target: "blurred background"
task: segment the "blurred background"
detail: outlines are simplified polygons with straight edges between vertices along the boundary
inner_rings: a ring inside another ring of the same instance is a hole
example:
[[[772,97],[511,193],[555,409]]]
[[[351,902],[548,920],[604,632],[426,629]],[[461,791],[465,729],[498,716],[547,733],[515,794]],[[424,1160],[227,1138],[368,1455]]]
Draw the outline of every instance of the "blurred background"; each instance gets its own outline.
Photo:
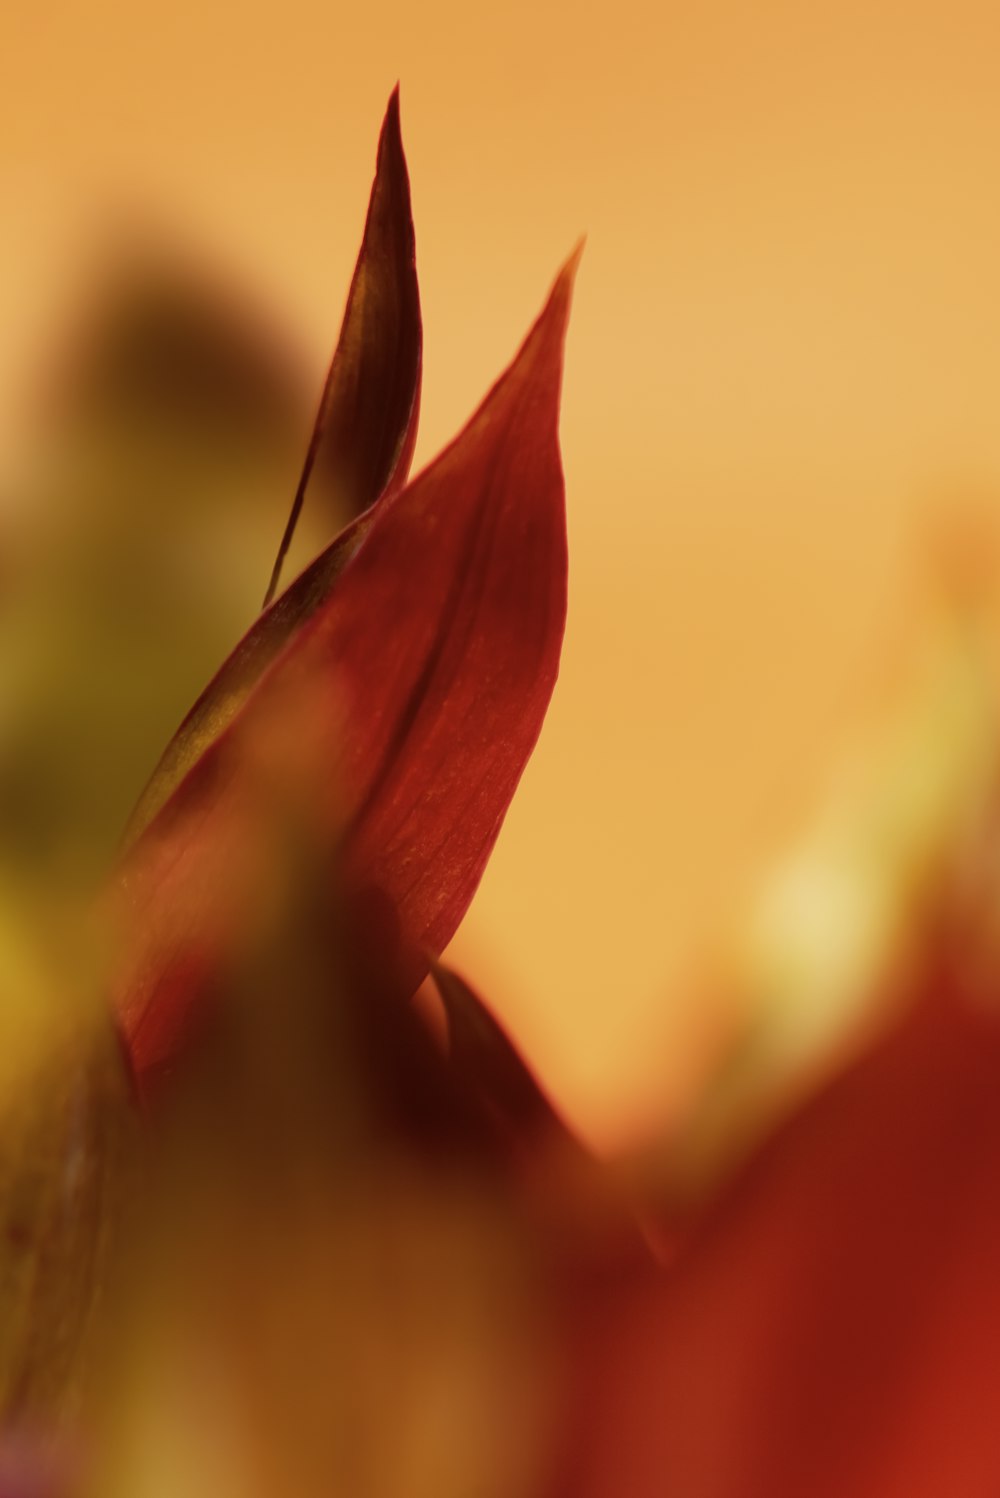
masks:
[[[578,234],[588,233],[568,349],[562,430],[572,544],[570,614],[562,676],[547,726],[453,955],[504,1018],[575,1124],[608,1148],[681,1111],[728,1020],[723,990],[704,973],[775,856],[823,796],[831,767],[882,710],[932,637],[943,576],[985,569],[998,525],[1000,338],[996,7],[966,1],[860,2],[571,6],[515,0],[500,10],[448,3],[359,5],[13,0],[1,19],[0,174],[5,230],[0,246],[0,606],[4,635],[0,737],[11,844],[72,880],[109,851],[159,749],[217,662],[255,615],[287,510],[358,248],[385,99],[400,79],[426,333],[419,468],[456,432],[511,355]]]

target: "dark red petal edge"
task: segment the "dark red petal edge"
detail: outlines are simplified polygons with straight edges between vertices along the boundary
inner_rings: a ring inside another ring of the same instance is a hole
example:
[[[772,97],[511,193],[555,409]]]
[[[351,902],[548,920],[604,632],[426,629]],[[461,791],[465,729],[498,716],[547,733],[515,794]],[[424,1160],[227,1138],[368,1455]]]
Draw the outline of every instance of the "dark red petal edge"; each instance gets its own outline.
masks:
[[[316,610],[362,539],[377,504],[403,486],[410,466],[417,432],[422,358],[422,334],[408,178],[401,137],[397,88],[391,97],[380,136],[377,167],[363,240],[336,349],[322,397],[311,442],[272,579],[275,584],[316,462],[324,469],[341,508],[354,511],[356,516],[251,628],[193,706],[162,755],[130,819],[125,841],[136,838],[205,750],[233,718],[261,676],[302,623]]]
[[[303,469],[264,601],[265,608],[274,596],[314,466],[323,470],[336,507],[330,531],[339,530],[343,515],[351,519],[363,512],[384,492],[402,487],[408,473],[416,438],[422,363],[422,334],[409,183],[400,126],[398,85],[390,97],[380,136],[376,170],[363,237],[337,345],[327,377]]]
[[[517,1144],[531,1147],[547,1140],[558,1140],[576,1150],[580,1148],[509,1037],[469,984],[452,969],[433,961],[430,973],[443,1003],[447,1020],[450,1064],[487,1111],[497,1127]]]

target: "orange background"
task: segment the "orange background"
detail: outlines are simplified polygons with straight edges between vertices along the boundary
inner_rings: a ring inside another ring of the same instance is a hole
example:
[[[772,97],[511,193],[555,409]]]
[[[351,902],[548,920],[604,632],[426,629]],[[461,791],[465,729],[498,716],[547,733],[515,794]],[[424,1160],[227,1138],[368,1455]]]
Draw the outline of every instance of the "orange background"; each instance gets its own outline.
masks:
[[[420,464],[459,427],[514,349],[579,232],[589,234],[568,349],[563,428],[571,527],[571,611],[562,679],[545,733],[457,949],[577,1121],[607,1141],[670,1107],[684,1081],[702,958],[741,905],[770,847],[809,805],[833,749],[882,688],[923,596],[928,542],[941,513],[971,504],[989,517],[1000,467],[1000,297],[998,14],[992,3],[754,3],[570,5],[334,4],[7,0],[1,23],[0,163],[5,227],[0,252],[0,441],[15,442],[19,391],[33,351],[51,332],[85,247],[119,214],[139,210],[201,249],[296,330],[321,380],[356,254],[384,100],[400,78],[427,336]]]

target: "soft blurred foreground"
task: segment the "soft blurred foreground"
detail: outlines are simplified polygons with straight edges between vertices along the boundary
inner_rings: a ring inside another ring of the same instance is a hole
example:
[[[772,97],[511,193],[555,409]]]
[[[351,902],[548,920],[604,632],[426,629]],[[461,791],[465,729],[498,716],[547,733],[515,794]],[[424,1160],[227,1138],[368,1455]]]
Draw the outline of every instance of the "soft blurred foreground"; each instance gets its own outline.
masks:
[[[401,1000],[381,959],[394,938],[385,910],[355,902],[330,828],[330,764],[314,750],[341,730],[341,703],[316,701],[297,679],[231,770],[215,849],[189,893],[192,923],[209,907],[226,936],[212,956],[212,1009],[139,1094],[105,1001],[124,944],[121,910],[98,893],[158,753],[212,671],[255,618],[317,401],[290,346],[260,313],[234,303],[199,266],[135,244],[109,267],[52,367],[3,523],[0,889],[1,1292],[0,1493],[91,1498],[288,1494],[522,1498],[993,1497],[1000,1484],[993,1392],[1000,1369],[1000,1302],[992,1269],[1000,1243],[1000,1038],[996,847],[1000,794],[996,580],[974,516],[933,548],[936,594],[914,631],[909,668],[848,752],[832,746],[827,791],[692,982],[676,1087],[644,1146],[608,1162],[587,1154],[497,1023],[505,995],[478,997],[451,968],[434,966],[414,1005]],[[335,493],[303,514],[299,562],[326,541]],[[207,957],[184,949],[184,983]],[[597,848],[591,876],[615,877]]]

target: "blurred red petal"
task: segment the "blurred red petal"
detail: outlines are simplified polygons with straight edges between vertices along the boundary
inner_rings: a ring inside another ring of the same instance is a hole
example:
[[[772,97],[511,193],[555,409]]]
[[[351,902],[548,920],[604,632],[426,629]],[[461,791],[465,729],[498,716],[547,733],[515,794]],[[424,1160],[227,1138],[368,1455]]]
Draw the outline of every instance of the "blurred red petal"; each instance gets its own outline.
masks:
[[[448,1036],[448,1081],[457,1094],[467,1097],[470,1117],[484,1124],[515,1189],[519,1209],[532,1224],[538,1262],[543,1264],[557,1304],[567,1297],[587,1300],[599,1294],[605,1281],[642,1270],[652,1259],[623,1183],[612,1168],[595,1158],[559,1115],[511,1039],[468,984],[455,973],[435,962],[431,973],[445,1008]],[[481,1163],[491,1158],[484,1150]]]
[[[242,914],[236,890],[245,873],[247,825],[238,767],[251,763],[286,718],[290,701],[307,702],[312,713],[296,718],[294,736],[323,774],[313,819],[338,857],[338,877],[355,902],[389,914],[373,944],[399,991],[413,991],[427,970],[426,952],[440,952],[460,922],[478,883],[518,781],[539,734],[557,674],[566,610],[566,532],[558,421],[563,346],[576,262],[573,256],[518,355],[459,438],[408,488],[382,501],[358,549],[306,624],[298,629],[227,727],[213,741],[133,846],[122,873],[129,909],[130,943],[117,1001],[137,1073],[168,1056],[198,989],[209,979],[219,946],[236,937]]]
[[[501,1136],[517,1149],[529,1152],[552,1147],[553,1141],[575,1152],[582,1150],[561,1119],[512,1041],[470,985],[455,972],[435,962],[430,969],[447,1018],[449,1064],[474,1093]]]
[[[682,1493],[688,1498],[985,1498],[1000,1491],[1000,1433],[996,1404],[1000,1368],[1000,1017],[959,997],[948,972],[936,974],[935,996],[915,1006],[899,1028],[788,1122],[722,1195],[669,1276],[633,1283],[618,1300],[586,1314],[578,1328],[579,1403],[568,1443],[570,1463],[557,1492],[584,1498]]]

